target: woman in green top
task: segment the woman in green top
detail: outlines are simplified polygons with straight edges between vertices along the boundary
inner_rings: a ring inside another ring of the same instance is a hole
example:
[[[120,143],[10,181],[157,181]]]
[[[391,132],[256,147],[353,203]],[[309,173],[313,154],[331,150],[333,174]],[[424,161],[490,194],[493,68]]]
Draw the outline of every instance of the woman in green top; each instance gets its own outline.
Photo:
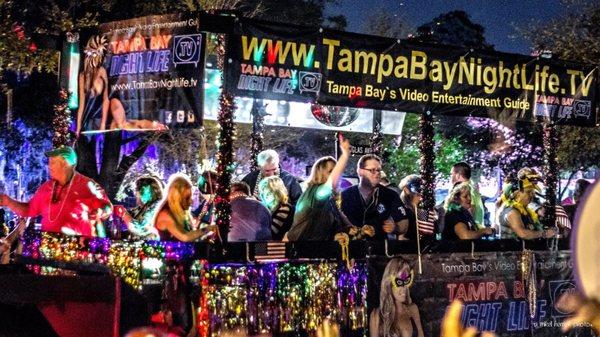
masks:
[[[292,227],[285,236],[283,241],[324,241],[333,240],[336,233],[341,232],[342,224],[341,216],[336,201],[338,183],[346,166],[350,153],[350,143],[340,135],[340,141],[341,155],[337,161],[331,156],[319,158],[312,167],[311,174],[306,183],[307,187],[299,199],[297,204]]]

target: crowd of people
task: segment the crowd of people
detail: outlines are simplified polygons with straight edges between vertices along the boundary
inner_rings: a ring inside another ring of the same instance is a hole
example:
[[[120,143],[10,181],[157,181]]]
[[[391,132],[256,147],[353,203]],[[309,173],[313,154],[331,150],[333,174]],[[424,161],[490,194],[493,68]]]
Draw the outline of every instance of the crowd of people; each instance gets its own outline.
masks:
[[[339,137],[341,154],[337,159],[327,156],[316,160],[306,181],[302,185],[296,177],[280,168],[278,152],[266,149],[257,156],[258,167],[239,181],[231,184],[229,198],[232,212],[227,236],[228,242],[269,241],[332,241],[347,242],[351,240],[433,240],[436,234],[446,241],[475,240],[488,236],[524,239],[549,238],[568,233],[570,226],[568,215],[573,214],[588,185],[579,181],[572,205],[556,209],[556,225],[545,229],[540,220],[546,212],[541,175],[531,168],[523,168],[514,177],[509,176],[504,183],[501,196],[497,202],[496,219],[486,221],[487,211],[476,185],[471,179],[471,168],[466,162],[455,163],[450,173],[452,187],[444,201],[432,211],[421,208],[424,184],[420,176],[413,174],[404,177],[396,187],[386,182],[382,159],[370,153],[359,158],[356,168],[358,183],[341,190],[339,186],[350,156],[350,141]],[[0,193],[0,207],[8,208],[21,217],[40,217],[41,231],[60,232],[71,235],[106,236],[105,224],[110,216],[119,219],[127,238],[135,240],[160,240],[189,242],[222,239],[215,217],[216,172],[205,170],[195,185],[186,174],[177,173],[171,176],[165,186],[159,177],[143,174],[133,184],[137,204],[131,208],[112,204],[102,187],[89,178],[76,171],[77,155],[72,147],[62,147],[46,152],[50,179],[40,186],[28,203],[19,201]],[[380,307],[370,314],[371,335],[386,335],[396,331],[408,331],[410,335],[424,335],[418,309],[411,301],[408,289],[414,278],[406,260],[396,259],[385,268],[382,285]],[[187,293],[177,287],[165,297],[176,301],[163,311],[178,319],[173,325],[189,332],[193,325],[188,307],[179,305],[192,303]],[[167,280],[178,279],[177,269],[172,269]],[[200,193],[193,211],[195,186]],[[6,242],[0,241],[0,252],[8,249]],[[392,325],[390,317],[395,317],[397,323]]]
[[[466,162],[455,163],[450,173],[452,187],[444,201],[433,210],[427,211],[420,207],[423,196],[423,182],[419,175],[409,174],[396,186],[389,185],[385,178],[382,159],[370,153],[359,158],[356,169],[358,184],[340,190],[339,185],[350,156],[350,142],[340,137],[341,154],[338,159],[328,156],[316,160],[308,178],[301,184],[297,178],[281,168],[278,153],[271,149],[263,151],[257,155],[257,167],[238,182],[232,184],[229,197],[232,211],[228,236],[229,242],[274,240],[283,241],[377,240],[432,240],[437,233],[439,238],[450,241],[472,240],[490,237],[530,239],[554,237],[558,234],[568,234],[570,227],[569,215],[573,214],[587,184],[580,184],[572,206],[557,207],[556,226],[545,228],[540,221],[545,211],[540,174],[529,168],[522,168],[516,176],[507,178],[501,195],[496,204],[496,219],[486,221],[486,208],[476,185],[471,179],[471,168]],[[29,202],[20,202],[0,193],[0,207],[7,207],[21,217],[41,217],[41,230],[87,236],[105,236],[104,222],[112,214],[126,224],[128,238],[146,240],[175,240],[187,242],[216,239],[220,234],[215,224],[215,211],[216,173],[208,170],[202,174],[197,184],[200,195],[197,208],[192,210],[194,185],[185,174],[173,174],[165,187],[159,178],[144,174],[135,181],[136,206],[130,209],[117,205],[113,206],[103,190],[98,184],[76,171],[77,155],[69,146],[47,152],[50,179],[39,188]]]

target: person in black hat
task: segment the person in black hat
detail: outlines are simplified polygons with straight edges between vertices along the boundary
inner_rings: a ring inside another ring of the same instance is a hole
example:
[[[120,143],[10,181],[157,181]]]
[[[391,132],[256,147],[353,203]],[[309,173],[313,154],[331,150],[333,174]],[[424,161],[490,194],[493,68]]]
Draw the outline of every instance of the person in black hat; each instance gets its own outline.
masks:
[[[77,155],[72,147],[63,146],[44,153],[48,158],[48,167],[50,179],[40,186],[29,202],[21,202],[13,199],[4,194],[0,194],[0,207],[8,207],[19,216],[26,217],[32,217],[41,216],[42,231],[59,232],[72,235],[95,236],[105,236],[104,229],[102,223],[112,212],[112,205],[104,190],[93,180],[79,173],[75,169],[77,162]]]
[[[427,212],[423,209],[419,209],[418,206],[422,200],[422,188],[423,182],[420,176],[415,174],[406,176],[399,184],[401,191],[400,198],[409,220],[409,225],[407,231],[401,238],[412,240],[416,240],[416,236],[418,232],[421,236],[429,237],[433,236],[435,227],[434,223],[437,219],[437,215],[434,210]]]

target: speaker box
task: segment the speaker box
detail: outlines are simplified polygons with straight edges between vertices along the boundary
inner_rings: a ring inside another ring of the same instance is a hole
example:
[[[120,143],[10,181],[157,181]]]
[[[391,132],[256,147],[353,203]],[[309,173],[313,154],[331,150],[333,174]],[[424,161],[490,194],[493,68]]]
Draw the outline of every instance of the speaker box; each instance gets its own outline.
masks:
[[[109,275],[45,276],[31,274],[25,268],[14,266],[0,266],[0,336],[53,336],[70,337],[121,336],[134,327],[144,326],[149,323],[148,306],[145,299],[120,279]]]

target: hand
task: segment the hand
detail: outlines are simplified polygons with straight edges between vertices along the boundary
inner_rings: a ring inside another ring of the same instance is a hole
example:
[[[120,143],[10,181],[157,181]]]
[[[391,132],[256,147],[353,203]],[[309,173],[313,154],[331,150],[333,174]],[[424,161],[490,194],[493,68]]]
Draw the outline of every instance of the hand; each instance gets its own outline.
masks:
[[[349,140],[344,138],[340,133],[339,139],[339,143],[342,153],[342,154],[346,154],[349,155],[350,153],[350,148],[351,146]]]
[[[216,225],[209,225],[201,229],[204,230],[206,233],[211,232],[216,233],[218,230],[218,226]]]
[[[574,312],[573,316],[563,322],[562,331],[565,332],[574,327],[580,326],[589,322],[596,331],[600,331],[600,303],[592,299],[588,299],[577,293],[573,293],[565,292],[558,300],[555,307],[563,312]]]
[[[373,226],[369,225],[364,225],[361,229],[362,233],[370,237],[373,237],[375,234],[375,230]]]
[[[355,236],[359,231],[359,228],[355,226],[350,226],[348,230],[348,234],[351,236]]]
[[[546,229],[545,236],[545,238],[552,238],[557,235],[557,230],[553,228],[548,228],[550,229]]]
[[[395,224],[393,220],[389,218],[383,222],[383,230],[384,232],[389,234],[393,233],[395,228]]]
[[[348,245],[350,240],[349,241],[349,236],[345,233],[338,233],[334,236],[334,240],[338,242],[341,245]]]
[[[485,227],[484,230],[484,235],[493,235],[495,232],[494,228],[489,227]]]
[[[168,126],[165,125],[156,121],[153,121],[152,124],[152,128],[157,131],[164,131],[168,130]]]

